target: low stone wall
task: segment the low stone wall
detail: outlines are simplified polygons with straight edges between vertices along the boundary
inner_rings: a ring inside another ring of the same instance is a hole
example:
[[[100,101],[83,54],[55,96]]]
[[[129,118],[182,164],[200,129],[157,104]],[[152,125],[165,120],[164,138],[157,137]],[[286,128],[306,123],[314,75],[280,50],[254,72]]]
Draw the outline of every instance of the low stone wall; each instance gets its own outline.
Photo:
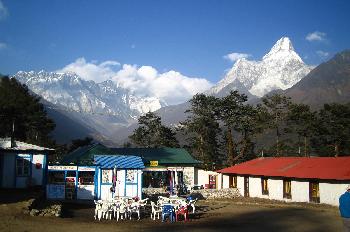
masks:
[[[225,189],[208,189],[192,190],[191,192],[191,196],[201,199],[229,199],[242,197],[237,188],[227,188]]]
[[[54,204],[47,207],[48,208],[38,209],[31,209],[29,213],[32,216],[50,216],[61,217],[62,213],[62,205],[60,204]]]
[[[143,194],[146,195],[158,195],[167,194],[167,193],[164,188],[143,188],[142,191]]]
[[[28,214],[31,216],[50,216],[61,217],[62,215],[62,204],[58,202],[54,202],[48,201],[41,195],[39,195],[35,198],[33,198],[27,201],[24,208],[23,209],[23,213]]]

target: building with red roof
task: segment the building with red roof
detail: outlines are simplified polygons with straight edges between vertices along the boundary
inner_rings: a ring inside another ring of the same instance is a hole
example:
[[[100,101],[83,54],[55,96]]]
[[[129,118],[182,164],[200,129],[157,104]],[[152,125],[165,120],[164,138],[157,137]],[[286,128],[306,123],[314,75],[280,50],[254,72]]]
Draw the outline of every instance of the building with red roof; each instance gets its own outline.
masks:
[[[239,189],[240,193],[244,196],[299,202],[311,202],[338,205],[338,200],[340,195],[345,192],[346,188],[350,183],[350,157],[268,157],[264,158],[259,158],[216,171],[222,174],[222,187],[226,188],[231,187],[235,187]]]

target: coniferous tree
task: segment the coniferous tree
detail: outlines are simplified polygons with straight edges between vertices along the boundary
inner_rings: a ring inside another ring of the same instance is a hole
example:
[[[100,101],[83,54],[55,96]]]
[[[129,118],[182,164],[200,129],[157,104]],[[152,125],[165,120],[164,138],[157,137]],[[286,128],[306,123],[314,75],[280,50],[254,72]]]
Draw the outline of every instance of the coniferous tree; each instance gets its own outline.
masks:
[[[348,155],[350,151],[350,104],[345,105],[333,103],[334,104],[325,104],[323,108],[319,111],[317,124],[316,131],[316,136],[313,142],[314,142],[315,147],[321,155],[331,156],[329,155],[333,154],[335,156]]]
[[[19,83],[14,78],[0,77],[0,137],[7,137],[14,136],[16,139],[40,145],[44,145],[53,144],[53,142],[50,138],[49,134],[54,129],[55,125],[53,121],[48,117],[43,105],[40,102],[40,98],[30,93],[27,87]]]
[[[139,117],[138,122],[140,126],[134,130],[133,134],[129,137],[134,144],[138,146],[151,148],[158,147],[179,147],[179,144],[175,136],[175,132],[174,132],[169,128],[161,124],[161,118],[154,113],[150,112],[144,115]]]
[[[301,154],[300,140],[302,137],[303,141],[303,151],[304,149],[303,155],[305,156],[309,156],[310,152],[309,146],[309,142],[308,142],[310,138],[313,134],[315,129],[316,115],[316,113],[311,111],[309,106],[304,104],[291,104],[289,108],[289,111],[287,119],[287,123],[298,136],[298,153]]]
[[[263,106],[265,107],[266,111],[268,114],[267,126],[271,129],[275,130],[276,134],[276,156],[281,156],[281,149],[280,145],[281,141],[281,137],[286,118],[288,114],[289,106],[291,102],[290,98],[279,94],[275,94],[263,98]]]
[[[220,119],[224,122],[227,128],[226,135],[227,148],[228,156],[228,164],[233,166],[238,158],[237,147],[238,143],[238,139],[234,140],[233,137],[233,132],[239,128],[240,121],[243,116],[243,110],[244,106],[243,103],[247,101],[248,97],[244,94],[240,94],[238,91],[231,91],[228,95],[219,100],[219,103],[217,111]]]
[[[190,100],[191,106],[190,110],[186,111],[187,112],[191,113],[191,114],[186,121],[181,123],[183,128],[190,137],[188,140],[193,153],[199,160],[203,161],[204,167],[207,169],[214,169],[221,165],[222,158],[220,157],[218,136],[221,131],[217,119],[217,113],[218,99],[213,96],[207,96],[203,94],[197,94]]]

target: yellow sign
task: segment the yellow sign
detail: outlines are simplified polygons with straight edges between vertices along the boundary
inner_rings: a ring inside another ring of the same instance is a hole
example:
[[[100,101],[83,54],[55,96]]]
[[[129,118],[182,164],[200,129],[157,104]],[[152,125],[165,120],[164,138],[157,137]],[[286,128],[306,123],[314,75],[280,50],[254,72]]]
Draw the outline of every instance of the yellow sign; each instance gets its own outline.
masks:
[[[151,167],[155,167],[158,166],[158,161],[150,161],[150,165]]]

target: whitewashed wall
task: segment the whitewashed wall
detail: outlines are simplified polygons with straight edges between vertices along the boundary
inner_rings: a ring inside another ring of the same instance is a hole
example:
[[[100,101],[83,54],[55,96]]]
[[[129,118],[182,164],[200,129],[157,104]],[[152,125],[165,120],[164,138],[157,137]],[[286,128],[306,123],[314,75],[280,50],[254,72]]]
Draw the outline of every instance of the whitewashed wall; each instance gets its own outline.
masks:
[[[221,182],[221,176],[219,176],[219,173],[212,171],[206,171],[201,169],[197,169],[198,175],[198,185],[201,185],[206,186],[204,185],[209,184],[209,175],[213,175],[216,176],[216,189],[218,186],[219,182]]]
[[[222,177],[221,189],[222,188],[229,188],[229,179],[230,177],[229,176],[220,174]]]
[[[197,185],[198,180],[197,179],[195,176],[195,168],[193,167],[184,167],[183,172],[184,184],[190,187],[195,186],[193,185]]]
[[[292,199],[289,201],[298,202],[309,202],[309,183],[310,182],[301,180],[299,181],[293,180],[295,181],[291,181],[291,195]],[[282,184],[283,186],[283,183]],[[282,190],[283,192],[283,189]]]
[[[237,176],[237,187],[241,195],[244,196],[244,177],[242,176]]]
[[[282,200],[284,200],[283,195],[283,180],[279,179],[268,179],[269,197],[269,199]]]
[[[292,199],[287,199],[283,198],[283,179],[272,178],[268,179],[268,183],[269,195],[262,195],[261,184],[261,177],[249,177],[249,191],[250,197],[267,198],[276,200],[280,200],[290,202],[309,202],[309,182],[304,180],[291,180],[291,191]],[[320,199],[320,203],[322,203],[337,206],[339,205],[339,197],[346,191],[346,187],[350,184],[350,181],[346,181],[342,183],[338,182],[330,183],[328,182],[320,181],[319,186]],[[237,176],[237,187],[241,195],[244,196],[244,176]],[[224,175],[223,180],[223,187],[228,189],[229,178],[228,180],[228,175]]]
[[[346,190],[347,185],[350,184],[350,181],[346,183],[337,184],[331,183],[319,183],[320,197],[320,203],[323,203],[338,206],[339,204],[339,198]]]

